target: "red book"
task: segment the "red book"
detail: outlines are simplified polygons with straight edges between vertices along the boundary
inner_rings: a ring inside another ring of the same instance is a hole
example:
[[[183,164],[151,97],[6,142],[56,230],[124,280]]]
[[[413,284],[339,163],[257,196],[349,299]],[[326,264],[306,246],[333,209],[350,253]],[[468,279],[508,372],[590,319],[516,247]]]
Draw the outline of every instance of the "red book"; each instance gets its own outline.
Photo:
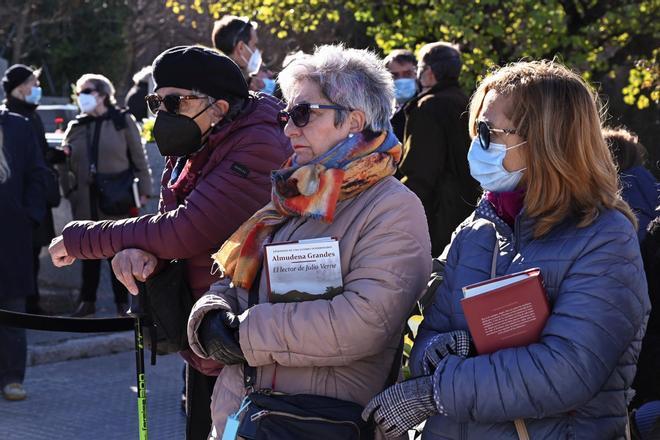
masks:
[[[550,309],[539,267],[491,279],[486,281],[470,285],[463,288],[464,297],[461,303],[472,338],[479,354],[488,354],[501,349],[528,345],[538,341],[550,313]]]

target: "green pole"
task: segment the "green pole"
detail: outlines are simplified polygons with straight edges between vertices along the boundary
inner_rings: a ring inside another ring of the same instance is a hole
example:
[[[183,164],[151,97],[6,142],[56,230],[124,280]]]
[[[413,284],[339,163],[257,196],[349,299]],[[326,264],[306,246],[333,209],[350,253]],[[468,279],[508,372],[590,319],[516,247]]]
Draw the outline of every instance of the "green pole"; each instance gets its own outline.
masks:
[[[133,316],[135,321],[134,326],[135,342],[136,364],[137,392],[138,422],[139,440],[148,440],[147,413],[146,386],[144,360],[144,348],[142,328],[142,317],[144,313],[144,303],[146,296],[144,283],[138,283],[140,292],[138,297],[131,296],[131,307],[128,313]]]
[[[146,395],[146,386],[144,366],[144,350],[142,330],[141,319],[138,317],[135,318],[135,335],[136,357],[137,389],[137,398],[139,430],[139,440],[148,440],[147,418]]]

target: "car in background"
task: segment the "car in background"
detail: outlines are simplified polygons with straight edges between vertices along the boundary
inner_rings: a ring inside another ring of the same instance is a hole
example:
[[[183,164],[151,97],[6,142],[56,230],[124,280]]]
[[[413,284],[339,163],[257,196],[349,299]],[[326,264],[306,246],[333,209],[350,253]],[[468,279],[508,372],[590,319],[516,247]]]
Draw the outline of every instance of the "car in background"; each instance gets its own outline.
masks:
[[[38,106],[37,111],[42,120],[46,134],[46,138],[50,147],[59,148],[64,137],[64,133],[69,122],[74,119],[79,112],[78,106],[71,104],[45,104]]]

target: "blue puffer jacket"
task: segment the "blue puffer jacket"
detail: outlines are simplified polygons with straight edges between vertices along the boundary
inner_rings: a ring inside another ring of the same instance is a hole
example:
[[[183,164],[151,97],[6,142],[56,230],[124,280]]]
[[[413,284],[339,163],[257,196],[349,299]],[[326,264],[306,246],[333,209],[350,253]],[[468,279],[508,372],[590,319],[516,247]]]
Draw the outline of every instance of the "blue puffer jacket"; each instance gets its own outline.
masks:
[[[638,238],[641,243],[646,235],[648,225],[657,215],[655,211],[660,204],[660,185],[652,174],[647,169],[642,166],[636,166],[623,171],[619,173],[622,191],[622,197],[630,206],[636,214],[638,221]]]
[[[421,375],[421,360],[425,346],[434,334],[468,328],[460,304],[462,286],[488,279],[496,237],[499,244],[497,275],[503,275],[535,267],[541,268],[552,311],[539,343],[464,359],[451,355],[442,360],[434,375],[434,396],[448,415],[431,417],[426,424],[422,439],[517,439],[513,419],[524,418],[532,439],[611,439],[624,437],[627,401],[633,396],[630,388],[650,309],[646,282],[636,234],[632,224],[618,211],[604,210],[590,226],[578,228],[575,220],[565,220],[542,238],[534,240],[532,236],[534,221],[520,214],[513,230],[497,216],[489,202],[482,200],[477,209],[457,230],[447,254],[445,280],[436,293],[433,306],[428,308],[412,353],[411,364],[414,375]]]

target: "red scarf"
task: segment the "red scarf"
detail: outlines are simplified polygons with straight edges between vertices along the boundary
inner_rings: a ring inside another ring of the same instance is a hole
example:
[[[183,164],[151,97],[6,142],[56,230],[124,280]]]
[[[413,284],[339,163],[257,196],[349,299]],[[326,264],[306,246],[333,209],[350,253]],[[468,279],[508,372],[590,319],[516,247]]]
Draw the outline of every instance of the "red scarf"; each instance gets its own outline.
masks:
[[[508,192],[486,192],[486,198],[494,208],[498,216],[513,228],[515,223],[515,219],[522,209],[525,195],[525,188],[520,189]]]

